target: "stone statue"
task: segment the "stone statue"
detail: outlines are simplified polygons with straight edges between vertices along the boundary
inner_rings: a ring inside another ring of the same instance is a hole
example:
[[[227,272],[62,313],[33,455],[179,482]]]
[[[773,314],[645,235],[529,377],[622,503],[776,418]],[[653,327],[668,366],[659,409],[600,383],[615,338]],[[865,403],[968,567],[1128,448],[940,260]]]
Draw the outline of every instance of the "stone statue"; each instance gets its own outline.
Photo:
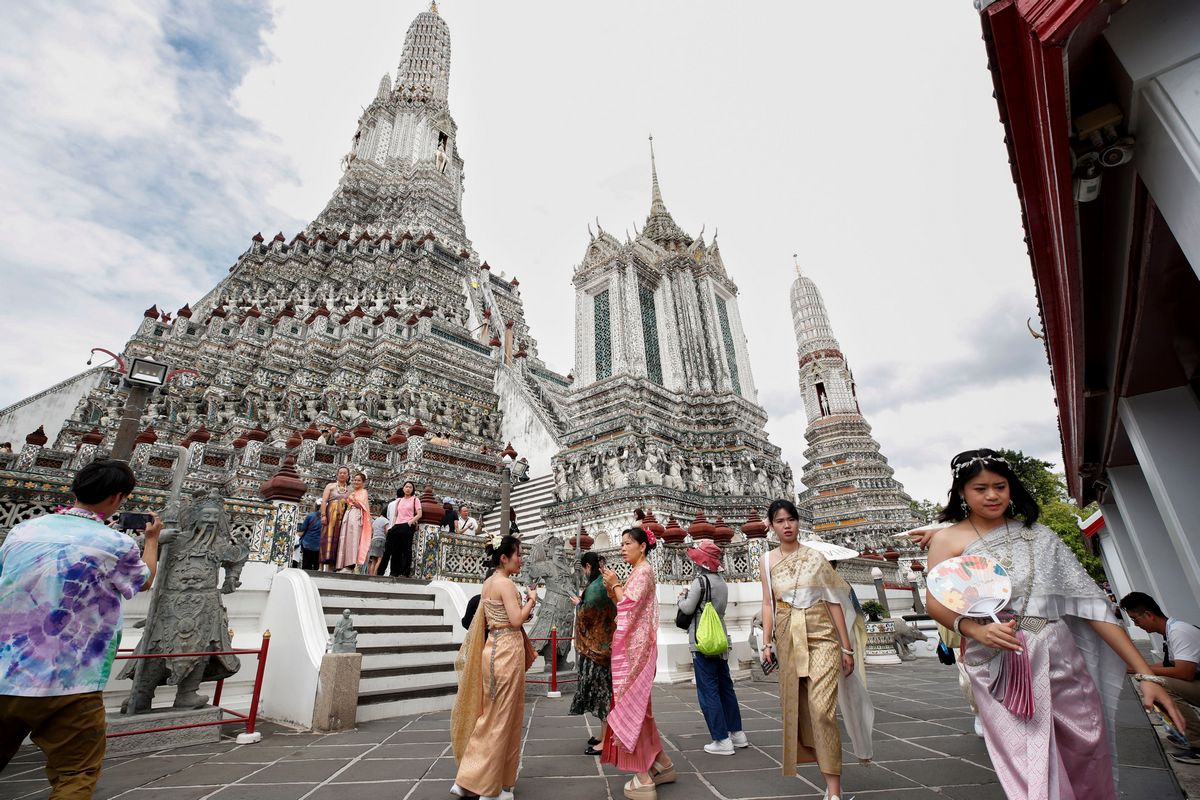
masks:
[[[566,658],[571,649],[574,632],[574,609],[570,596],[575,586],[574,580],[575,566],[572,555],[564,551],[562,539],[548,533],[534,540],[529,561],[525,564],[525,571],[533,582],[543,578],[547,595],[538,607],[533,629],[529,634],[531,639],[548,638],[552,627],[556,627],[559,639],[556,657],[558,670],[566,669]],[[550,670],[549,641],[534,641],[533,647],[546,658],[545,672]]]
[[[244,540],[234,535],[221,497],[215,493],[183,504],[178,513],[178,525],[164,531],[159,541],[164,548],[142,638],[134,653],[139,654],[165,654],[231,650],[231,635],[221,593],[232,593],[239,584],[239,574],[250,553]],[[156,687],[164,684],[177,686],[174,708],[195,709],[206,705],[209,699],[197,691],[201,682],[229,678],[240,669],[239,659],[231,654],[130,660],[119,677],[133,679],[133,687],[122,713],[133,714],[150,712]],[[219,582],[220,568],[226,568],[224,582]]]
[[[355,653],[358,633],[354,628],[350,610],[346,608],[335,626],[330,640],[329,653]]]
[[[906,661],[916,660],[917,656],[911,652],[911,645],[917,642],[923,642],[927,641],[926,635],[902,619],[894,619],[895,629],[894,645],[901,660]]]

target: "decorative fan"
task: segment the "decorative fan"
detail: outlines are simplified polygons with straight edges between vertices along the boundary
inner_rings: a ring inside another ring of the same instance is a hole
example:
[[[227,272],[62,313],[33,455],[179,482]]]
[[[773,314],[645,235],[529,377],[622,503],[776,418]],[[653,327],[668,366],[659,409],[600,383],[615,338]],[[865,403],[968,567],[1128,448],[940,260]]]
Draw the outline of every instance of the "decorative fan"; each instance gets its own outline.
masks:
[[[973,616],[987,616],[999,623],[996,613],[1007,605],[1012,596],[1012,584],[1007,572],[999,562],[983,555],[969,555],[946,559],[927,573],[926,581],[929,591],[942,605],[958,614]]]

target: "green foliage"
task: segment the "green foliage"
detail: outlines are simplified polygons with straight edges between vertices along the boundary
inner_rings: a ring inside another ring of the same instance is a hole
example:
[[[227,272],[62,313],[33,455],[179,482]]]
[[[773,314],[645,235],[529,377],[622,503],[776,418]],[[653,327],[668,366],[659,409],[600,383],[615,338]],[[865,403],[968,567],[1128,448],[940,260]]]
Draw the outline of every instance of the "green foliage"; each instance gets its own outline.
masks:
[[[1105,581],[1106,577],[1101,560],[1087,549],[1085,538],[1079,528],[1077,518],[1085,518],[1096,510],[1095,504],[1083,510],[1070,500],[1062,475],[1051,471],[1054,465],[1049,462],[1027,456],[1020,451],[1000,450],[1001,455],[1005,458],[1022,483],[1039,504],[1041,510],[1039,521],[1055,531],[1077,558],[1092,578],[1098,582]]]
[[[1066,487],[1061,476],[1051,471],[1054,465],[1049,462],[1027,456],[1020,451],[1008,450],[999,450],[1021,482],[1039,504],[1044,507],[1053,502],[1067,499]]]
[[[887,615],[887,612],[883,605],[876,600],[868,600],[861,603],[862,610],[869,620],[874,621],[879,621]]]
[[[914,501],[910,501],[910,507],[912,511],[919,519],[922,524],[934,522],[936,515],[942,511],[942,505],[929,500]]]

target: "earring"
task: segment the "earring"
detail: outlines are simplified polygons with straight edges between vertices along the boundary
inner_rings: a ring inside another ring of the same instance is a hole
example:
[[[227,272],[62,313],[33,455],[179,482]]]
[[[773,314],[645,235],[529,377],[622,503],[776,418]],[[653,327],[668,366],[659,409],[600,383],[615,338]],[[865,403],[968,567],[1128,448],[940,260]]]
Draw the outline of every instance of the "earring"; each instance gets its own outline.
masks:
[[[960,506],[964,515],[969,516],[971,510],[969,505],[964,498],[961,501]]]
[[[1016,517],[1017,509],[1015,505],[1015,501],[1010,501],[1009,510],[1009,516]]]

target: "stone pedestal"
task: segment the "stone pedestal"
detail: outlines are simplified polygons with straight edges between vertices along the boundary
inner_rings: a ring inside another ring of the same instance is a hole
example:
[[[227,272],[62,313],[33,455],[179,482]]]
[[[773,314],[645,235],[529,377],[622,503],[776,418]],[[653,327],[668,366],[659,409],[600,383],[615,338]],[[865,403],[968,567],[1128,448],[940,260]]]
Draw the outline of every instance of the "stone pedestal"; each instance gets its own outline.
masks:
[[[892,620],[875,621],[866,622],[867,635],[867,646],[864,660],[867,665],[897,665],[902,663],[894,648],[895,624]]]
[[[202,727],[116,737],[107,740],[106,756],[135,754],[185,746],[214,743],[220,740],[222,726],[211,725]],[[133,715],[110,714],[107,718],[107,733],[118,733],[123,731],[158,728],[167,726],[191,724],[218,720],[222,717],[220,709],[212,706],[206,706],[199,709],[168,709]]]
[[[312,725],[314,730],[324,732],[353,729],[356,725],[357,708],[361,675],[362,653],[328,653],[323,656],[319,673]]]

